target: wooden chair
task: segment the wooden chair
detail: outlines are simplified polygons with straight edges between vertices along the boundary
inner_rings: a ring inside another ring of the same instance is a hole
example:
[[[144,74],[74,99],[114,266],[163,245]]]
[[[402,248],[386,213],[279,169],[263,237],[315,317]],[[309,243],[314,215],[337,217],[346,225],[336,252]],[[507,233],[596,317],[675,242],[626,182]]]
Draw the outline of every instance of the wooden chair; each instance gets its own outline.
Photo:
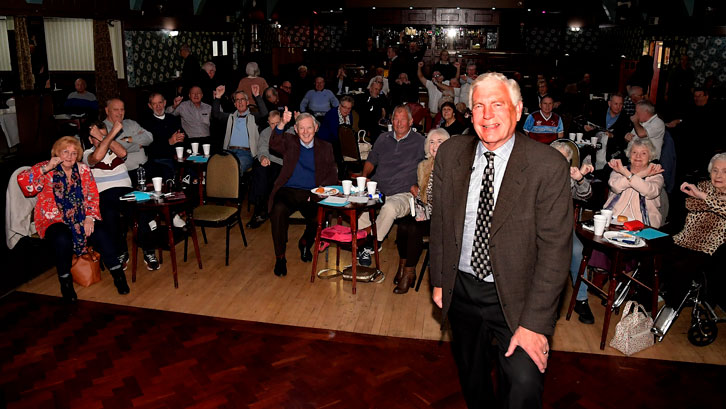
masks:
[[[357,138],[355,132],[352,127],[341,125],[338,130],[338,135],[341,153],[345,167],[346,173],[359,172],[362,170],[363,165],[363,161],[361,157]]]
[[[200,226],[205,244],[208,243],[204,227],[226,227],[226,242],[225,265],[229,265],[229,235],[232,227],[237,224],[240,230],[245,247],[248,246],[241,217],[241,191],[239,171],[239,160],[234,154],[226,151],[211,157],[208,162],[206,181],[206,203],[193,209],[193,218],[196,224]],[[234,206],[226,205],[229,201],[233,202]],[[221,204],[209,204],[210,201]]]

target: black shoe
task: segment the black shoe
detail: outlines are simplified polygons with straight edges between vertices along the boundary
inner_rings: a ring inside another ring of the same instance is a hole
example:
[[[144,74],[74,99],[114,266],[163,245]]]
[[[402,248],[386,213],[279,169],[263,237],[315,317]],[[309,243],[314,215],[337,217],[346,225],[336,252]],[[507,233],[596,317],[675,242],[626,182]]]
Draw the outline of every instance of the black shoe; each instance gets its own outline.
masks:
[[[123,270],[117,268],[110,271],[114,281],[114,285],[116,286],[117,290],[120,295],[124,295],[130,293],[130,289],[127,283],[125,274],[124,274]]]
[[[275,265],[274,270],[274,274],[279,277],[285,276],[287,275],[286,260],[285,258],[278,258]]]
[[[61,292],[64,301],[73,302],[77,301],[77,295],[74,289],[74,286],[72,276],[68,276],[63,278],[59,277]]]
[[[301,241],[300,241],[298,245],[299,249],[300,249],[301,259],[304,262],[311,262],[313,258],[312,253],[310,247],[309,247]]]
[[[160,269],[160,265],[155,253],[155,251],[151,250],[153,251],[143,251],[143,258],[148,270],[152,271]]]
[[[594,324],[594,317],[589,306],[588,300],[577,300],[575,305],[574,310],[579,316],[579,321],[585,324]]]
[[[371,247],[366,246],[359,250],[357,256],[358,260],[358,264],[365,267],[369,267],[371,265],[372,261],[372,256],[374,252],[373,248]]]
[[[246,225],[247,228],[251,229],[255,229],[261,226],[265,222],[267,218],[263,216],[257,215],[259,216],[254,216]]]
[[[125,270],[128,268],[129,254],[128,252],[125,252],[119,256],[119,261],[122,266],[122,269]]]

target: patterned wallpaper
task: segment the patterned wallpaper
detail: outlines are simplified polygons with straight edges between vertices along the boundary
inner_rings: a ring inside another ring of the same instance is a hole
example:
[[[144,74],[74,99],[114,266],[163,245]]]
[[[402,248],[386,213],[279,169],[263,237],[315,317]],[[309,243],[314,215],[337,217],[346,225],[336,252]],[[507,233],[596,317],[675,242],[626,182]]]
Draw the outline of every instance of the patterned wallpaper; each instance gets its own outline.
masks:
[[[124,43],[126,54],[126,67],[129,87],[145,86],[161,82],[168,81],[174,77],[176,71],[181,71],[183,62],[179,54],[179,49],[182,44],[188,43],[192,50],[192,54],[198,57],[200,65],[212,59],[212,40],[221,36],[235,38],[231,47],[232,59],[235,63],[234,70],[238,59],[238,44],[241,44],[241,38],[238,33],[226,32],[180,32],[178,36],[172,37],[161,31],[124,31]]]
[[[703,85],[706,78],[713,75],[720,84],[726,84],[726,37],[707,37],[703,36],[691,37],[676,37],[678,36],[663,40],[665,44],[672,43],[672,63],[678,63],[682,55],[688,55],[691,67],[694,71],[696,77],[695,84],[697,86]]]
[[[344,32],[344,28],[336,26],[315,26],[312,35],[313,50],[318,51],[334,50],[337,51],[341,49]],[[311,36],[310,31],[310,26],[293,25],[287,26],[281,28],[281,41],[284,46],[301,47],[308,47]]]

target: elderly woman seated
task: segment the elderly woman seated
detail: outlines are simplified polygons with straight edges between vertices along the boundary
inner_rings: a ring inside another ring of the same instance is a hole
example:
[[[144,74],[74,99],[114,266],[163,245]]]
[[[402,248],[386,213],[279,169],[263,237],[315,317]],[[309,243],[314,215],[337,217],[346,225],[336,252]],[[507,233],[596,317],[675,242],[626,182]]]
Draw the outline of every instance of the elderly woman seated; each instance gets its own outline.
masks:
[[[646,225],[655,228],[661,227],[664,218],[661,211],[667,198],[664,192],[664,177],[660,174],[664,171],[660,165],[650,163],[655,153],[655,147],[648,139],[633,139],[626,150],[630,162],[630,166],[623,165],[621,159],[613,159],[607,164],[613,169],[609,181],[610,192],[604,208],[612,210],[614,218],[640,221]],[[594,250],[588,265],[596,269],[609,270],[611,266],[610,260],[604,253]],[[590,308],[586,298],[576,304],[575,310],[581,317],[580,321],[584,323],[592,323]]]
[[[687,195],[686,206],[688,212],[683,230],[673,237],[674,246],[672,251],[668,252],[664,261],[664,281],[668,290],[665,296],[667,304],[677,306],[683,297],[692,279],[703,272],[715,280],[707,280],[710,285],[707,289],[711,299],[715,292],[713,283],[723,278],[714,276],[714,273],[723,276],[723,259],[726,254],[726,188],[726,153],[721,153],[714,156],[707,165],[710,179],[697,184],[683,183],[679,189]],[[720,254],[720,262],[715,261]]]
[[[416,277],[415,269],[423,249],[423,238],[429,234],[430,228],[430,216],[432,205],[431,199],[432,195],[433,171],[434,162],[439,146],[451,136],[442,128],[437,128],[429,132],[424,145],[426,158],[418,164],[417,173],[418,184],[411,187],[411,192],[415,201],[415,219],[411,217],[402,219],[398,227],[396,242],[400,260],[398,270],[394,280],[395,287],[393,291],[397,294],[403,294],[408,292]]]
[[[105,264],[109,269],[119,294],[129,294],[129,289],[116,248],[110,237],[101,229],[95,230],[95,221],[101,218],[99,207],[99,195],[90,167],[80,162],[82,150],[77,138],[66,136],[57,140],[53,146],[50,160],[41,162],[18,174],[18,182],[25,196],[38,196],[34,216],[37,230],[40,236],[50,242],[54,250],[54,256],[63,299],[69,301],[77,301],[77,296],[74,290],[71,269],[73,255],[81,255],[87,250],[87,239],[91,239],[100,253]]]

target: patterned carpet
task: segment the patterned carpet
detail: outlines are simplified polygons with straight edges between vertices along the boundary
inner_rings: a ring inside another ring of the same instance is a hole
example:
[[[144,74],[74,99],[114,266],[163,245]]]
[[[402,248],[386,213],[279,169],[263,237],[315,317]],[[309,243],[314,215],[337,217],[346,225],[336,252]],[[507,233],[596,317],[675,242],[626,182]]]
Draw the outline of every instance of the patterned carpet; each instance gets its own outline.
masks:
[[[0,300],[0,407],[17,408],[333,408],[464,408],[449,345],[435,342],[355,334],[222,319],[82,301],[68,306],[55,297],[16,292]],[[726,367],[640,359],[601,356],[553,351],[546,381],[545,408],[723,408],[726,393],[719,383],[726,379]]]

